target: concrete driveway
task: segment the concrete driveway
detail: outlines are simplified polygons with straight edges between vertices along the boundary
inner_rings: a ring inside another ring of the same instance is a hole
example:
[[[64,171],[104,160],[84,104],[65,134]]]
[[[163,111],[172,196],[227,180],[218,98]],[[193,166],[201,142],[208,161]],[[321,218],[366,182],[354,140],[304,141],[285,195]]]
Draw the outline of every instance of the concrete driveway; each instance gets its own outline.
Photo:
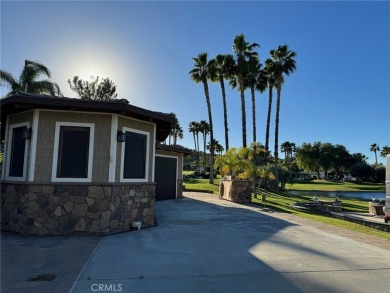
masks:
[[[186,193],[186,199],[163,201],[156,203],[156,213],[159,226],[152,228],[105,237],[87,263],[75,284],[72,292],[174,292],[379,292],[388,292],[390,271],[390,248],[386,246],[387,241],[378,240],[381,244],[382,248],[303,224],[294,221],[294,217],[286,214],[264,212],[258,207],[240,205],[220,200],[216,196],[196,193]]]
[[[6,293],[62,293],[69,292],[77,279],[83,267],[94,250],[103,238],[94,236],[23,236],[13,233],[1,231],[1,274],[0,291]]]

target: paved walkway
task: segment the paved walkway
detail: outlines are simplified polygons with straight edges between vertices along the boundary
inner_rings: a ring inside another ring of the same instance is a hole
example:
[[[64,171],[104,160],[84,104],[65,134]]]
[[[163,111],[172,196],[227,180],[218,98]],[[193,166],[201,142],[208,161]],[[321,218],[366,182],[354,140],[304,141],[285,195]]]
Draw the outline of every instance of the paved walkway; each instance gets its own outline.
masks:
[[[354,212],[341,212],[343,213],[338,213],[347,217],[351,217],[350,218],[362,220],[370,222],[375,223],[385,224],[384,220],[384,216],[380,216],[374,215],[368,213]]]
[[[72,292],[94,292],[98,287],[126,292],[294,292],[387,292],[390,272],[390,252],[388,241],[369,237],[357,232],[351,232],[280,213],[269,213],[250,205],[244,206],[221,200],[212,195],[193,193],[185,193],[186,198],[180,200],[157,202],[156,211],[159,227],[105,237],[81,274]]]

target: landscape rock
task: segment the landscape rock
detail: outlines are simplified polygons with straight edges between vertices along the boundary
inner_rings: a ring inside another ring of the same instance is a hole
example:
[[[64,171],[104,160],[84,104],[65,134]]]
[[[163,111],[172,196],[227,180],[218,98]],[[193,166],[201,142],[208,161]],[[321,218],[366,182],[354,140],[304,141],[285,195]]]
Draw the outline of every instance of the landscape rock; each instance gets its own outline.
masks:
[[[80,218],[76,225],[75,224],[74,230],[77,231],[81,231],[79,232],[85,231],[86,227],[86,223],[84,218]]]

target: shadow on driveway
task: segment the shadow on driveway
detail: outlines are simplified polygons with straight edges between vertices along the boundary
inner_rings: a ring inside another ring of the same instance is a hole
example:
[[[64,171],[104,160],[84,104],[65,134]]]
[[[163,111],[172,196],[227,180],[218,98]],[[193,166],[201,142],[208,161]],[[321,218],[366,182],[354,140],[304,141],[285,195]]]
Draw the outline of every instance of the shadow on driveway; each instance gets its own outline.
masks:
[[[73,292],[93,292],[98,288],[102,288],[126,292],[351,292],[386,291],[387,285],[385,281],[390,273],[390,252],[364,243],[327,233],[311,227],[296,224],[279,218],[277,213],[272,214],[263,212],[257,207],[240,205],[218,199],[215,195],[196,193],[186,193],[185,199],[156,202],[156,214],[159,227],[105,237],[98,249],[88,262],[75,285]]]
[[[16,292],[42,293],[49,292],[69,292],[87,260],[103,238],[91,236],[37,236],[31,237],[21,236],[17,234],[1,231],[1,292],[7,292],[11,293]],[[28,281],[28,279],[38,277],[39,281]],[[49,275],[53,280],[46,280],[45,275]]]

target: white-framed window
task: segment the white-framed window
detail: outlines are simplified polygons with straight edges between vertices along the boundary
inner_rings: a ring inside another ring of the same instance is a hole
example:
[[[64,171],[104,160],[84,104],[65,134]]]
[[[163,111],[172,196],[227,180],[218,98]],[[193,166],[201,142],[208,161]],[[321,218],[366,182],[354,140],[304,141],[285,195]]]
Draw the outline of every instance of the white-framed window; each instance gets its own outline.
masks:
[[[92,176],[93,150],[94,140],[94,135],[95,123],[89,123],[61,122],[56,122],[54,144],[52,175],[52,182],[92,182]]]
[[[9,126],[8,141],[6,165],[6,180],[25,181],[26,178],[27,168],[28,138],[27,140],[24,135],[30,126],[29,121],[24,123],[14,124]]]
[[[120,182],[148,182],[149,166],[149,141],[150,133],[143,131],[124,127],[123,131],[125,134],[126,138],[122,145],[121,158]]]

